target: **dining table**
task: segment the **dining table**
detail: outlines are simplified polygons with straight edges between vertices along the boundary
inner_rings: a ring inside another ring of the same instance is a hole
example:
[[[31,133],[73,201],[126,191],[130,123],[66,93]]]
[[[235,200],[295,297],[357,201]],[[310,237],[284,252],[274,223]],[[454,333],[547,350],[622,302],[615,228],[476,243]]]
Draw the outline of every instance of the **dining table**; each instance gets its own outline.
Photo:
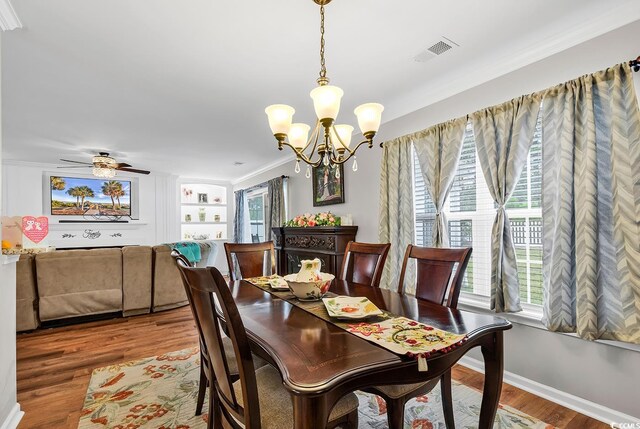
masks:
[[[380,309],[451,333],[466,335],[466,341],[446,353],[435,353],[427,358],[427,371],[419,370],[417,360],[409,356],[397,354],[337,326],[329,320],[301,308],[292,294],[275,293],[242,280],[230,282],[230,287],[254,353],[274,365],[280,372],[284,386],[290,393],[292,398],[295,429],[317,429],[325,427],[333,405],[346,394],[378,385],[409,384],[428,381],[441,376],[472,348],[480,347],[484,361],[485,375],[478,428],[492,428],[499,401],[503,375],[503,332],[511,328],[511,323],[500,317],[454,309],[393,291],[335,279],[331,285],[330,293],[342,296],[366,297]]]

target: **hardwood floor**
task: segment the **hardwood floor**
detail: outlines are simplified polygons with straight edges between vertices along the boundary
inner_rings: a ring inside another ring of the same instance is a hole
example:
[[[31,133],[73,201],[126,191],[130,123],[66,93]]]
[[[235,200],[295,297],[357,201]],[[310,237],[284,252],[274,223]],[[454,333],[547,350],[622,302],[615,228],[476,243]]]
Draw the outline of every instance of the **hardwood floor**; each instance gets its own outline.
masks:
[[[18,401],[26,413],[18,429],[76,429],[91,373],[94,368],[159,354],[198,345],[197,335],[189,307],[148,315],[117,319],[42,330],[17,336],[17,365]],[[504,384],[500,403],[511,406],[555,426],[562,428],[601,429],[610,426],[511,386]],[[482,390],[483,375],[457,365],[453,373],[453,378],[467,385]]]

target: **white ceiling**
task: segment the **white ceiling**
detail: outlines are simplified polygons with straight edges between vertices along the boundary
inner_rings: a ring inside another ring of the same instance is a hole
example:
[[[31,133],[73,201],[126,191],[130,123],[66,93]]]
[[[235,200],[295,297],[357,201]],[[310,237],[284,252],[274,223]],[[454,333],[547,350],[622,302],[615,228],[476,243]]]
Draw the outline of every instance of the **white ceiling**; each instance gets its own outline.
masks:
[[[298,109],[294,120],[310,123],[314,118],[309,92],[314,86],[318,71],[318,7],[310,0],[13,0],[14,7],[25,28],[2,34],[3,158],[55,163],[58,158],[85,159],[96,150],[106,150],[136,167],[185,176],[233,180],[290,156],[277,150],[263,111],[268,104],[287,103]],[[448,0],[334,0],[327,8],[327,68],[332,82],[346,90],[339,121],[357,125],[352,110],[361,102],[378,101],[385,105],[384,121],[394,118],[640,18],[638,0],[526,0]],[[416,63],[413,57],[439,40],[443,35],[462,46],[424,63]]]

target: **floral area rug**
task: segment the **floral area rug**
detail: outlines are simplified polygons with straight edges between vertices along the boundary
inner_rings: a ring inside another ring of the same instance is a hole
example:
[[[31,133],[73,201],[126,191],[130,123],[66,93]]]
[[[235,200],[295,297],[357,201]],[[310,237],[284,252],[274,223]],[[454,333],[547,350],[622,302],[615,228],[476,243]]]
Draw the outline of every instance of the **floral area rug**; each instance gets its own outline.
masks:
[[[206,429],[207,407],[205,399],[205,410],[202,416],[194,416],[199,376],[199,355],[197,347],[93,370],[78,428],[79,429]],[[408,402],[405,413],[405,429],[436,429],[445,428],[442,412],[439,385],[430,393]],[[482,393],[468,387],[454,382],[453,391],[456,428],[477,428]],[[376,396],[357,392],[360,402],[359,429],[387,429],[386,406],[383,400]],[[500,406],[494,428],[507,429],[533,428],[548,429],[553,427],[507,406]]]

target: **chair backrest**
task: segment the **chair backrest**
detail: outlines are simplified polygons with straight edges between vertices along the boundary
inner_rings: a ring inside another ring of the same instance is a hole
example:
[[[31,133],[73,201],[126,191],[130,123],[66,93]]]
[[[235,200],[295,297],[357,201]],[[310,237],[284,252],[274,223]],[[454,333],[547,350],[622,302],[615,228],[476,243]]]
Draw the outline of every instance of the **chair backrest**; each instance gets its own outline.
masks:
[[[409,245],[406,250],[399,282],[399,292],[404,293],[404,279],[409,259],[412,258],[416,260],[417,269],[416,274],[416,297],[453,308],[457,308],[458,300],[466,268],[472,252],[472,248],[428,248]]]
[[[368,285],[374,287],[379,287],[380,282],[386,259],[391,245],[388,243],[362,243],[349,241],[346,248],[339,280],[346,280],[352,282]]]
[[[269,242],[253,243],[224,243],[227,261],[229,269],[229,274],[232,281],[238,280],[245,278],[276,274],[274,244],[270,240]]]
[[[182,270],[179,269],[185,291],[194,319],[199,336],[201,352],[201,356],[205,361],[203,363],[206,369],[207,377],[210,373],[209,364],[209,359],[203,334],[202,329],[197,318],[190,287]],[[176,264],[180,267],[180,265],[188,267],[192,267],[193,266],[184,255],[175,250],[173,250],[170,255],[176,260]]]
[[[233,427],[239,428],[238,422],[242,422],[245,428],[260,428],[260,414],[254,365],[247,335],[238,310],[226,281],[215,267],[201,268],[192,268],[180,258],[176,258],[176,262],[189,288],[197,325],[200,327],[215,380],[214,387],[223,418]],[[243,398],[244,409],[238,402],[232,385],[234,378],[230,371],[223,348],[220,324],[221,319],[216,309],[214,294],[221,309],[228,335],[235,351]]]

